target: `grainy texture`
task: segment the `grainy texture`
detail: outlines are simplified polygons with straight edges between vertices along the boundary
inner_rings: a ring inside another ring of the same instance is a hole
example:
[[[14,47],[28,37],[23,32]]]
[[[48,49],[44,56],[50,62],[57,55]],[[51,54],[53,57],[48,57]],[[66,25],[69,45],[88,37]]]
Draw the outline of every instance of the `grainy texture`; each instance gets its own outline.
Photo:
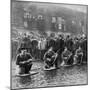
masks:
[[[75,65],[77,66],[65,67],[61,67],[60,69],[49,71],[44,71],[41,69],[37,69],[39,72],[40,73],[32,76],[31,76],[20,78],[22,77],[14,77],[15,73],[11,74],[13,75],[12,78],[12,83],[13,81],[12,85],[13,89],[24,88],[33,88],[42,87],[46,87],[51,86],[49,87],[58,86],[63,86],[78,85],[86,85],[87,83],[87,79],[88,81],[87,76],[87,65],[83,65],[79,66]],[[38,62],[34,63],[32,70],[33,69],[39,68],[41,67],[42,69],[43,64],[44,66],[43,62]],[[15,72],[15,66],[13,66],[12,72]]]
[[[87,25],[88,25],[87,16],[88,12],[87,11],[87,5],[79,5],[63,4],[47,3],[39,2],[25,1],[11,0],[11,89],[38,88],[44,87],[65,86],[88,85],[88,70],[87,63],[88,65],[87,54],[88,49],[87,46],[88,38],[87,34],[88,30]],[[30,71],[35,72],[39,72],[36,74],[32,75],[31,76]],[[24,77],[18,77],[15,75],[23,73],[23,75],[22,76]],[[52,71],[51,68],[56,68]],[[28,76],[23,76],[24,75],[26,75],[29,74]]]

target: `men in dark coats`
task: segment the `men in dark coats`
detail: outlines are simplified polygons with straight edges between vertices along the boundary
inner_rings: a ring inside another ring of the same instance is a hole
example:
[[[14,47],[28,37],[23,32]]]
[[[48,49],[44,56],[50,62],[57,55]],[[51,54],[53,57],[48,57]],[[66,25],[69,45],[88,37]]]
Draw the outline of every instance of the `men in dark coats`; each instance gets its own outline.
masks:
[[[53,47],[54,50],[55,46],[55,40],[52,38],[50,38],[47,42],[48,45],[47,46],[48,50],[50,47]]]
[[[55,47],[56,51],[55,49],[56,52],[59,48],[61,53],[64,49],[64,41],[62,37],[58,37],[60,38],[57,38]]]
[[[80,43],[81,49],[82,47],[83,54],[83,58],[82,62],[88,63],[87,62],[87,39],[83,39]]]
[[[68,50],[72,51],[73,49],[73,42],[71,38],[69,37],[71,36],[67,36],[65,43],[65,45],[68,49]]]
[[[38,43],[37,39],[33,39],[31,43],[32,45],[32,55],[36,60],[38,57]]]
[[[57,65],[55,66],[59,66],[62,62],[62,60],[61,55],[64,50],[64,43],[65,45],[63,37],[58,37],[60,38],[57,38],[54,51],[58,54],[56,61]]]
[[[19,54],[21,51],[22,50],[26,49],[29,53],[31,53],[31,49],[32,47],[30,37],[28,35],[24,34],[24,38],[23,36],[19,49],[18,50]]]

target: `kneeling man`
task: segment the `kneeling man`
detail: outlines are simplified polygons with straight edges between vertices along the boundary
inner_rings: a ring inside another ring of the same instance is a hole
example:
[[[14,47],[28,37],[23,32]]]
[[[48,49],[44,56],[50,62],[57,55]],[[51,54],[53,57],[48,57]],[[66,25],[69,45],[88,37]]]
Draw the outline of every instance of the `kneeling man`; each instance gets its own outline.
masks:
[[[62,60],[61,66],[66,65],[69,63],[67,62],[71,62],[71,58],[72,54],[67,48],[66,46],[64,50],[65,51],[63,51],[61,56],[63,61]]]
[[[53,67],[54,63],[56,68],[56,66],[55,62],[56,63],[57,54],[54,52],[52,47],[45,53],[44,58],[44,59],[46,66],[45,64],[45,68],[48,68]]]
[[[83,52],[80,46],[79,47],[76,51],[74,57],[74,64],[79,64],[79,66],[82,62]]]

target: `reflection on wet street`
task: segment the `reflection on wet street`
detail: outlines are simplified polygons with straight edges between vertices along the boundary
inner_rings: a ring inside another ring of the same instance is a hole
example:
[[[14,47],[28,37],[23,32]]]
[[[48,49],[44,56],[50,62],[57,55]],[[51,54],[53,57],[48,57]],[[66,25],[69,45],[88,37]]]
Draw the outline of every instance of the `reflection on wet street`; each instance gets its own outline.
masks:
[[[16,67],[14,63],[12,62],[13,63],[12,68],[13,66],[12,71],[12,87],[13,89],[22,88],[33,88],[40,87],[55,86],[59,86],[72,85],[76,85],[87,84],[87,65],[75,66],[65,67],[61,67],[60,69],[48,71],[45,71],[41,68],[44,66],[43,62],[34,62],[34,64],[32,68],[32,71],[37,71],[40,73],[31,76],[23,77],[15,77],[16,71]]]

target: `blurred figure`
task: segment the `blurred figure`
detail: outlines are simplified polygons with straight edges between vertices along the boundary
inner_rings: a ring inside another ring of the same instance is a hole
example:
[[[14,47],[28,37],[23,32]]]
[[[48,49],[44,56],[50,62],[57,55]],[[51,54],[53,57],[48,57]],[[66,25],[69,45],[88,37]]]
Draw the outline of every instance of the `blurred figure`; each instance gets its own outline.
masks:
[[[72,54],[67,48],[66,46],[64,50],[62,53],[62,57],[63,63],[62,61],[61,66],[66,65],[67,65],[69,60],[72,60],[69,58],[73,55]]]
[[[21,50],[21,53],[17,55],[17,58],[16,65],[20,65],[19,66],[20,71],[19,74],[28,74],[31,69],[32,65],[32,58],[31,54],[27,53],[27,51],[25,50]]]
[[[82,62],[83,54],[83,52],[80,46],[76,51],[74,58],[74,63],[72,64],[79,64],[79,66]]]
[[[32,48],[32,55],[35,59],[39,58],[37,57],[38,49],[38,43],[37,39],[33,39],[31,42]]]
[[[57,54],[54,52],[52,47],[45,53],[44,57],[44,61],[46,65],[45,64],[45,68],[49,68],[54,66],[55,65],[57,67],[55,63],[56,57],[57,59]]]
[[[80,42],[80,45],[82,49],[83,53],[83,58],[82,62],[85,63],[87,63],[87,46],[88,48],[87,43],[87,38],[85,37],[84,36]]]
[[[73,42],[70,36],[68,35],[66,38],[65,42],[65,46],[69,49],[68,50],[72,51],[73,49]]]
[[[24,36],[22,38],[18,51],[18,53],[21,53],[21,50],[27,49],[26,50],[31,53],[31,47],[32,47],[31,43],[30,36],[25,33],[24,32]]]

